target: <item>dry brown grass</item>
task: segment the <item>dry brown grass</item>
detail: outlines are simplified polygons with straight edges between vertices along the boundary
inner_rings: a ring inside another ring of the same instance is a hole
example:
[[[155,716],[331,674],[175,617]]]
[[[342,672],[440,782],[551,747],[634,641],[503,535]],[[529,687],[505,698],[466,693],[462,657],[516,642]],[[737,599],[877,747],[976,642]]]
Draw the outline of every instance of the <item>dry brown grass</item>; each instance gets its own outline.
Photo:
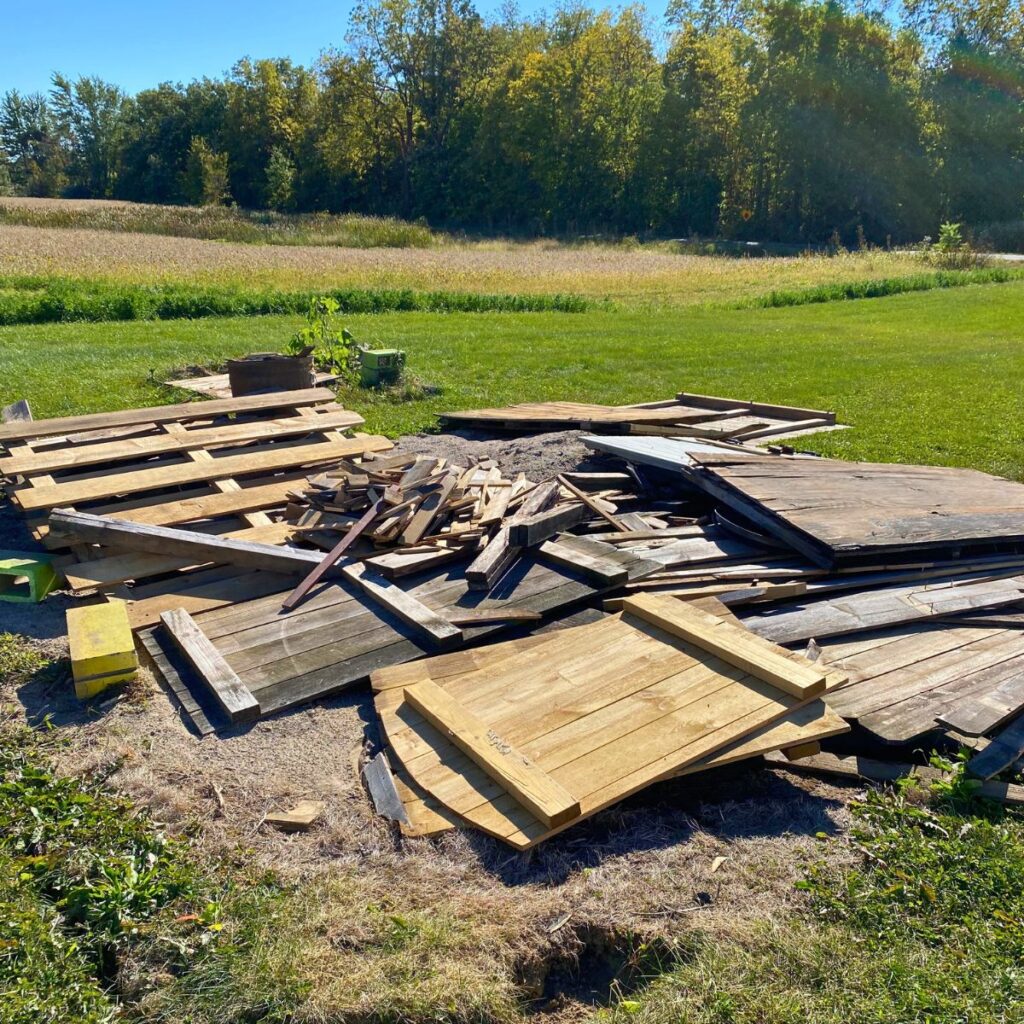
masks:
[[[454,1020],[521,1020],[520,1000],[531,995],[543,1005],[551,973],[567,971],[571,988],[575,960],[611,944],[674,943],[695,927],[714,939],[739,937],[756,922],[783,919],[803,898],[792,888],[819,832],[841,830],[847,821],[846,794],[832,787],[758,769],[681,779],[609,811],[524,855],[471,831],[450,833],[435,840],[404,840],[373,814],[357,774],[373,706],[365,689],[263,722],[229,736],[198,739],[188,732],[162,691],[147,674],[144,695],[85,710],[74,700],[69,680],[50,677],[18,692],[20,706],[51,711],[68,745],[58,749],[62,771],[72,774],[110,774],[110,782],[175,830],[191,832],[199,856],[212,863],[226,858],[252,872],[270,868],[294,886],[293,894],[257,927],[258,937],[219,998],[292,982],[296,972],[304,988],[298,1020],[438,1019],[449,1009]],[[265,812],[304,797],[325,800],[325,818],[308,834],[284,835],[262,823]],[[141,996],[144,1013],[193,1007],[196,1020],[205,1020],[202,990],[164,984]],[[592,998],[574,991],[558,1004],[562,1020],[577,1019],[591,1007]],[[235,919],[227,904],[227,937],[254,924]],[[718,856],[727,858],[717,871],[710,870]]]
[[[543,294],[571,293],[628,304],[683,305],[737,301],[778,289],[878,278],[919,269],[913,257],[883,252],[761,259],[679,255],[658,247],[567,246],[546,242],[453,244],[424,249],[257,245],[121,232],[0,225],[0,275],[21,274],[71,276],[138,282],[172,281],[232,283],[286,288],[347,287]]]

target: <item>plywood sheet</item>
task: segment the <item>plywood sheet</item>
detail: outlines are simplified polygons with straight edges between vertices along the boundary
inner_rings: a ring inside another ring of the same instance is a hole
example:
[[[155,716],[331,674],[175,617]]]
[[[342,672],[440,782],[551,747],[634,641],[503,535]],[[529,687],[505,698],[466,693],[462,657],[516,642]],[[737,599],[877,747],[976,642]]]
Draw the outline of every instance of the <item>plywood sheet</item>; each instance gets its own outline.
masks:
[[[687,477],[711,495],[825,567],[852,564],[867,558],[897,562],[929,550],[1000,544],[1008,547],[1024,541],[1024,485],[974,470],[943,467],[845,462],[839,460],[693,453]]]
[[[447,655],[372,674],[376,705],[392,750],[416,785],[465,820],[519,848],[527,848],[566,826],[548,828],[499,786],[403,700],[404,688],[426,678],[434,681],[581,802],[580,821],[658,779],[681,770],[780,719],[810,701],[784,693],[654,625],[640,615],[638,602],[630,610],[593,624],[548,635],[529,647]],[[672,599],[660,599],[666,613],[683,604]],[[500,652],[506,657],[497,665],[491,659]]]

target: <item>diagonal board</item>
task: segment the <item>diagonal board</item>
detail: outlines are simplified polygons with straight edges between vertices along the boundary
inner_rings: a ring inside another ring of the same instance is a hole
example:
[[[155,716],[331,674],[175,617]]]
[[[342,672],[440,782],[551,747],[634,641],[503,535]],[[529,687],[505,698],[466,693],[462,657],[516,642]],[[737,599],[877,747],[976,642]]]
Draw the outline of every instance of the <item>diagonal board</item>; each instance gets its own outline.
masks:
[[[518,848],[526,848],[665,776],[681,770],[811,702],[824,688],[824,680],[811,663],[780,654],[792,668],[788,682],[800,695],[789,693],[654,624],[704,625],[685,602],[652,594],[629,599],[622,614],[551,635],[529,649],[510,650],[501,664],[474,670],[473,653],[430,659],[372,674],[376,705],[388,740],[403,768],[420,788],[470,823]],[[580,802],[580,815],[550,828],[403,699],[404,689],[429,679]],[[749,656],[754,670],[782,671],[772,658]],[[759,653],[775,653],[772,645],[759,641]]]
[[[850,564],[866,557],[895,561],[921,558],[922,550],[997,543],[1012,545],[1024,540],[1024,485],[974,470],[941,467],[844,462],[826,459],[692,453],[692,468],[683,469],[687,477],[712,496],[818,563],[827,567]]]

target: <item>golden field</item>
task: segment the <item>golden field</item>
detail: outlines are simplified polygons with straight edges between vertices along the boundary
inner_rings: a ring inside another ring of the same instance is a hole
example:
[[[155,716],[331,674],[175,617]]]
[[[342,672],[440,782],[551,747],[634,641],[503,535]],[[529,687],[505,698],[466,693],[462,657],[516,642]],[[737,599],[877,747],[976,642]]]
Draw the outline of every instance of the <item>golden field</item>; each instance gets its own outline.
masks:
[[[779,288],[799,288],[913,272],[918,263],[913,256],[873,252],[840,255],[750,259],[672,254],[653,247],[567,246],[541,242],[522,244],[454,244],[428,248],[354,248],[236,243],[138,233],[0,225],[0,274],[55,275],[138,282],[170,281],[271,286],[283,288],[352,287],[546,294],[571,293],[632,304],[685,305],[741,300]]]

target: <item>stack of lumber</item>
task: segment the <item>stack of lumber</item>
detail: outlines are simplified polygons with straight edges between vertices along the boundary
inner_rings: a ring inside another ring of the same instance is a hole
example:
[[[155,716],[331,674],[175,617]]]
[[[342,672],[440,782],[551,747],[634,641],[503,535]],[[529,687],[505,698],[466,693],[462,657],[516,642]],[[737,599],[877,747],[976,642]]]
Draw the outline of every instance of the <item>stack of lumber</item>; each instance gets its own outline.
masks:
[[[828,687],[842,684],[843,678],[748,632],[721,605],[703,607],[650,594],[629,599],[620,613],[591,624],[461,654],[444,655],[373,673],[371,683],[410,833],[433,834],[455,824],[469,824],[524,850],[659,780],[696,772],[782,748],[811,745],[848,727],[820,700]]]
[[[1024,485],[971,470],[934,467],[854,463],[800,456],[728,452],[665,439],[590,439],[588,445],[673,480],[678,490],[698,490],[715,507],[690,536],[618,546],[636,555],[663,563],[664,569],[624,588],[624,595],[647,591],[686,600],[714,594],[734,609],[751,632],[795,650],[813,650],[818,664],[840,671],[849,678],[827,698],[830,707],[856,728],[856,736],[869,750],[884,746],[905,752],[930,745],[975,747],[969,770],[985,779],[1018,762],[1024,747]],[[625,596],[604,601],[607,609],[622,608]]]
[[[306,541],[331,550],[341,534],[350,537],[348,548],[358,539],[362,544],[351,549],[369,554],[386,550],[394,553],[373,558],[373,565],[391,579],[473,555],[503,518],[522,506],[535,486],[520,473],[514,480],[505,478],[492,460],[466,467],[448,463],[446,459],[398,453],[363,456],[360,461],[344,460],[311,477],[302,491],[292,495],[292,513],[298,514],[292,539]]]
[[[180,605],[196,611],[282,588],[278,576],[258,570],[228,570],[215,558],[192,559],[169,548],[145,551],[93,542],[78,543],[50,532],[49,514],[56,509],[72,509],[149,526],[186,527],[191,531],[268,545],[285,545],[294,528],[285,516],[290,492],[316,467],[393,447],[387,438],[345,433],[363,423],[362,416],[337,406],[333,392],[322,388],[44,420],[18,419],[0,425],[0,476],[15,507],[23,513],[34,541],[53,552],[73,551],[61,565],[74,592],[97,590],[129,600],[129,617],[135,629],[156,622],[165,608]]]
[[[491,408],[444,413],[440,418],[444,426],[515,432],[531,432],[578,429],[617,434],[661,435],[697,438],[756,440],[766,438],[791,438],[825,430],[842,429],[832,412],[680,392],[675,399],[636,405],[611,406],[557,401],[519,404],[504,408]]]

